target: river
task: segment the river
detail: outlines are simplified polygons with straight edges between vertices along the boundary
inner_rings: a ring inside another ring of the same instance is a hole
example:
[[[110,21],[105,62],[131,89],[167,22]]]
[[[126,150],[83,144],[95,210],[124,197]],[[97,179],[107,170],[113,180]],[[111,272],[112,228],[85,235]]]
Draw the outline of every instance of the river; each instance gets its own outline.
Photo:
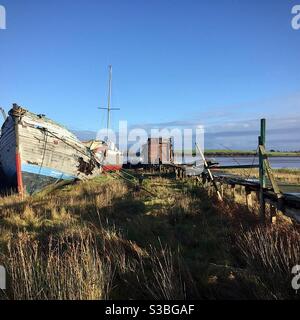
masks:
[[[214,157],[208,158],[218,163],[223,166],[242,165],[247,165],[258,164],[258,157],[255,158],[250,156],[239,156],[235,157]],[[277,169],[300,169],[300,157],[269,157],[270,163],[272,168]],[[195,161],[200,159],[189,156],[188,155],[185,159],[184,163],[191,163]],[[176,161],[179,162],[181,161]]]

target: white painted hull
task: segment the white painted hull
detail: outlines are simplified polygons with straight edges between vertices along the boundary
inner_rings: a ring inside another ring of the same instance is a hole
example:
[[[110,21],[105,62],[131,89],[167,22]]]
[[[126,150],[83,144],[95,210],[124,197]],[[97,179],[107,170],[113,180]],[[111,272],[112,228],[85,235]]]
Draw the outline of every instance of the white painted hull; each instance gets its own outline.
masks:
[[[16,162],[16,138],[18,138],[18,150],[20,157],[20,164],[22,180],[25,189],[30,193],[37,191],[49,184],[61,180],[88,179],[100,174],[102,170],[100,165],[88,148],[81,143],[70,131],[54,122],[44,117],[40,117],[23,109],[11,110],[10,115],[5,122],[2,128],[2,134],[0,140],[0,161],[4,173],[12,185],[17,182],[17,169],[18,165]],[[18,113],[20,114],[17,127],[15,127],[15,120]]]

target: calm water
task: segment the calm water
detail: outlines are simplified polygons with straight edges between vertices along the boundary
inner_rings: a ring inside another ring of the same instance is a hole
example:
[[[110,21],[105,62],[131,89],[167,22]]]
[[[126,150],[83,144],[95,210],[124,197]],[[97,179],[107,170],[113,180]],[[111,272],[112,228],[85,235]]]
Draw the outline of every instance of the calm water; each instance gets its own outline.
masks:
[[[295,168],[299,169],[300,167],[300,157],[270,157],[269,160],[272,168],[276,169],[289,168]],[[225,165],[246,164],[250,164],[250,166],[253,162],[253,157],[242,157],[234,158],[222,157],[216,157],[215,160],[221,164],[219,165]],[[254,164],[258,164],[258,159],[256,158],[254,162]]]
[[[269,158],[271,165],[271,167],[275,169],[289,168],[292,169],[300,169],[300,157],[271,157]],[[258,158],[255,158],[255,161],[253,162],[254,158],[252,157],[215,157],[210,159],[213,160],[217,162],[221,165],[223,166],[238,165],[247,165],[258,164]],[[189,156],[185,159],[184,163],[191,163],[198,159]]]

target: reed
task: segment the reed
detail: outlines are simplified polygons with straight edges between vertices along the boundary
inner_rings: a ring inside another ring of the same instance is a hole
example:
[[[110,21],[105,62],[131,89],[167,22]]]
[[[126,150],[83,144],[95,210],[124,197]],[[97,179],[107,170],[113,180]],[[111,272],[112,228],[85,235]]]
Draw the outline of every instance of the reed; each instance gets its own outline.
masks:
[[[6,267],[8,276],[8,290],[0,296],[4,299],[39,299],[78,300],[101,299],[228,299],[284,299],[293,296],[287,279],[293,263],[299,264],[299,232],[296,228],[283,224],[273,228],[259,225],[259,219],[244,206],[225,201],[223,205],[208,197],[205,189],[190,183],[148,175],[143,185],[149,192],[134,189],[123,181],[106,177],[63,187],[50,193],[23,198],[16,196],[0,198],[0,263]]]
[[[250,270],[253,271],[268,290],[273,298],[278,299],[283,299],[288,296],[292,297],[291,278],[291,271],[294,266],[299,264],[300,250],[300,232],[290,226],[285,228],[279,227],[261,227],[261,226],[254,229],[239,233],[237,240],[238,248],[240,249],[241,255]]]
[[[109,297],[113,275],[110,263],[107,259],[101,259],[95,242],[91,235],[85,235],[81,234],[69,237],[60,237],[57,239],[50,237],[48,247],[44,248],[38,241],[31,239],[30,235],[24,233],[18,235],[18,239],[9,242],[7,259],[5,266],[10,278],[10,286],[9,290],[11,299],[32,300],[77,300],[106,299]]]

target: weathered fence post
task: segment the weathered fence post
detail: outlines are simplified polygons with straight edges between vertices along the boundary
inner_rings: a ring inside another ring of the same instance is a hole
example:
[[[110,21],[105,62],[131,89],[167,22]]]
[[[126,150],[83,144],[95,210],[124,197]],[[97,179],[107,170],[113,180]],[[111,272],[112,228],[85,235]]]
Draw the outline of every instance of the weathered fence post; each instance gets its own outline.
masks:
[[[270,219],[272,224],[275,224],[276,223],[277,215],[277,209],[276,204],[275,206],[273,202],[270,207]]]
[[[236,198],[236,186],[234,185],[230,185],[231,194],[231,198],[234,202]]]
[[[251,189],[247,188],[245,189],[246,195],[246,203],[249,210],[252,210],[253,206],[252,193]]]
[[[204,164],[204,168],[205,168],[209,175],[209,177],[216,191],[219,201],[223,201],[221,194],[218,189],[216,182],[208,164],[204,155],[204,154],[196,142],[196,147],[198,150],[200,154]]]
[[[266,187],[266,174],[265,170],[264,157],[265,157],[262,153],[260,149],[259,151],[259,172],[260,190],[260,194],[259,198],[260,204],[260,217],[263,222],[265,221],[265,204],[264,191]],[[261,146],[265,147],[266,135],[266,119],[261,119],[261,123],[259,141],[259,146]]]
[[[220,183],[220,190],[222,198],[224,197],[224,188],[223,183]]]

